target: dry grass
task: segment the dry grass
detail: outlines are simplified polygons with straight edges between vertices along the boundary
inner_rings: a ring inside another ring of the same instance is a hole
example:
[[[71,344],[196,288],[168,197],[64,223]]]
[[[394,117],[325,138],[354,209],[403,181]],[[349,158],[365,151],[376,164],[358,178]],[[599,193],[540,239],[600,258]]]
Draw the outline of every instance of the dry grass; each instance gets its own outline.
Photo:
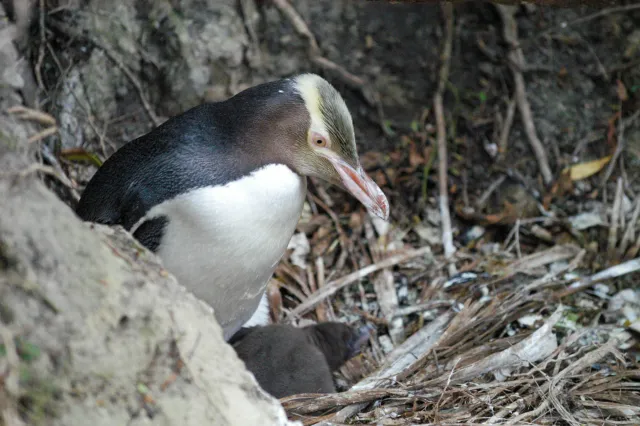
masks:
[[[628,348],[632,335],[613,324],[592,323],[575,330],[567,328],[570,306],[564,306],[555,298],[556,286],[565,287],[559,279],[547,279],[543,286],[537,285],[534,278],[527,278],[515,285],[511,279],[498,279],[482,284],[472,281],[456,289],[465,307],[458,312],[439,308],[437,318],[415,335],[418,339],[410,338],[394,349],[377,371],[348,391],[332,395],[301,395],[284,398],[283,403],[292,418],[298,418],[306,424],[380,424],[384,425],[430,423],[447,424],[602,424],[638,424],[640,420],[640,368],[621,353],[620,348]],[[547,319],[542,323],[515,329],[518,319],[530,314],[539,314]],[[473,287],[488,285],[492,292],[482,300],[466,296],[474,293]]]

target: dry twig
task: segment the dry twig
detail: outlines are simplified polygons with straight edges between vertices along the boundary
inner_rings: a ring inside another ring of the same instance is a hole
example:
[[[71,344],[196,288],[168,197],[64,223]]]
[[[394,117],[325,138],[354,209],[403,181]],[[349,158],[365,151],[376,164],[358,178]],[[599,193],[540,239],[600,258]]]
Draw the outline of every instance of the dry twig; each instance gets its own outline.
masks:
[[[617,186],[611,213],[611,218],[608,236],[608,247],[607,254],[610,261],[614,260],[616,250],[616,244],[618,240],[618,230],[622,214],[623,182],[622,176],[617,179]]]
[[[320,49],[315,37],[304,20],[291,4],[286,0],[273,0],[273,3],[278,9],[289,21],[293,26],[296,32],[304,37],[308,40],[309,48],[309,57],[312,62],[321,68],[335,72],[340,78],[343,81],[349,86],[360,90],[368,101],[373,104],[372,97],[367,90],[365,81],[361,78],[349,72],[343,67],[321,55]]]
[[[640,9],[640,4],[632,4],[614,7],[604,9],[582,17],[569,22],[563,22],[560,24],[563,29],[573,25],[584,23],[610,14],[622,12],[628,12],[636,9]]]
[[[373,283],[377,301],[382,315],[388,325],[389,336],[394,344],[398,344],[404,337],[404,322],[402,317],[394,316],[394,314],[398,308],[399,302],[396,291],[393,273],[389,268],[385,268],[373,277]],[[370,216],[366,216],[364,224],[365,233],[368,243],[372,259],[376,263],[382,260],[385,249],[385,246],[376,239],[373,225]],[[386,234],[382,234],[380,238],[386,238]]]
[[[450,276],[455,275],[457,272],[455,264],[452,259],[455,253],[456,249],[453,243],[453,237],[449,207],[448,188],[448,180],[447,173],[448,169],[447,158],[447,138],[443,104],[443,96],[448,79],[452,47],[454,23],[454,16],[453,5],[447,2],[442,4],[443,11],[445,18],[446,33],[441,58],[442,62],[439,75],[438,88],[433,100],[437,131],[438,156],[439,164],[438,172],[439,192],[439,203],[442,227],[442,236],[445,258],[449,261],[448,270]]]
[[[622,258],[628,247],[632,243],[634,239],[635,233],[635,227],[638,220],[640,216],[640,195],[637,196],[634,204],[635,206],[629,223],[624,233],[619,245],[618,252],[618,258]]]
[[[525,62],[523,52],[519,45],[516,21],[514,17],[517,7],[513,6],[506,6],[497,4],[496,7],[502,17],[503,23],[503,35],[505,40],[510,47],[508,55],[515,85],[515,96],[520,113],[523,125],[533,151],[536,157],[544,183],[548,185],[553,181],[553,177],[544,146],[537,136],[532,113],[527,97],[524,78],[522,74],[521,70],[525,68]]]
[[[501,130],[499,139],[498,144],[498,151],[499,155],[498,158],[501,162],[503,160],[507,150],[509,134],[512,126],[515,114],[517,100],[515,96],[509,101],[507,111],[507,115],[503,126]]]
[[[636,258],[606,269],[572,284],[566,289],[557,293],[555,297],[559,299],[576,293],[586,289],[600,282],[632,273],[640,270],[640,258]]]
[[[602,180],[602,185],[604,185],[608,180],[612,173],[614,168],[618,161],[619,157],[624,149],[625,143],[624,133],[627,126],[632,125],[634,121],[640,117],[640,109],[632,115],[626,119],[619,118],[617,141],[616,147]]]

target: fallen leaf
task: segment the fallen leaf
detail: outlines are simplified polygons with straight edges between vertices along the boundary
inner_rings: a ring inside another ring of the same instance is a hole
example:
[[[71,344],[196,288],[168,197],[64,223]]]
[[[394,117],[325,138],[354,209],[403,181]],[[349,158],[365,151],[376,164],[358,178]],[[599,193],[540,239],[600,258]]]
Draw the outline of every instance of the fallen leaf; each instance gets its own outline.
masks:
[[[366,35],[365,40],[365,45],[367,49],[371,49],[372,48],[374,44],[374,40],[372,36],[370,35]]]
[[[411,143],[410,147],[409,156],[409,162],[411,166],[411,167],[416,168],[421,165],[425,163],[425,159],[424,158],[418,151],[414,143]]]
[[[567,77],[568,73],[568,71],[566,67],[564,65],[558,72],[558,77],[563,78]]]
[[[102,167],[102,162],[97,155],[89,152],[82,148],[71,148],[69,149],[65,149],[60,152],[60,157],[72,162],[87,162],[92,164],[98,167]]]
[[[617,85],[616,89],[619,100],[623,102],[627,101],[629,97],[628,92],[624,84],[621,80],[617,79]]]
[[[620,112],[618,111],[608,120],[607,143],[610,146],[614,146],[615,144],[616,125],[616,121],[621,117]]]
[[[582,180],[595,174],[602,170],[607,163],[611,160],[611,156],[607,156],[596,160],[580,163],[573,165],[568,168],[571,180],[574,181]]]

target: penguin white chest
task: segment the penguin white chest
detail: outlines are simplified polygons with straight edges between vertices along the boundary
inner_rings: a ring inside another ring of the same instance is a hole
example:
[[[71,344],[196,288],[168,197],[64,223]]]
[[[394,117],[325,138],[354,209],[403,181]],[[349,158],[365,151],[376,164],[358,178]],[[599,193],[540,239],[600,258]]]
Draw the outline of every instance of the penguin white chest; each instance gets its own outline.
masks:
[[[221,324],[227,338],[241,327],[251,316],[257,307],[268,281],[285,251],[299,219],[306,194],[306,178],[295,173],[285,165],[273,164],[261,168],[242,178],[222,186],[198,188],[155,206],[146,215],[146,219],[164,216],[168,221],[157,251],[167,269],[176,276],[179,282],[214,308],[216,317]]]

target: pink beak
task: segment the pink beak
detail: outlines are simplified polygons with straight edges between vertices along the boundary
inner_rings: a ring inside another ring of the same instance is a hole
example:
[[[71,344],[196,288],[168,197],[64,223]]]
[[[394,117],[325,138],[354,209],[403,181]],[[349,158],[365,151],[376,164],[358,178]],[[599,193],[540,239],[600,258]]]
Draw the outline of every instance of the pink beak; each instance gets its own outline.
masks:
[[[357,170],[340,158],[331,152],[331,153],[325,156],[332,164],[338,173],[345,189],[349,192],[366,207],[369,212],[386,221],[389,216],[389,206],[387,198],[380,188],[365,172],[360,165]]]

